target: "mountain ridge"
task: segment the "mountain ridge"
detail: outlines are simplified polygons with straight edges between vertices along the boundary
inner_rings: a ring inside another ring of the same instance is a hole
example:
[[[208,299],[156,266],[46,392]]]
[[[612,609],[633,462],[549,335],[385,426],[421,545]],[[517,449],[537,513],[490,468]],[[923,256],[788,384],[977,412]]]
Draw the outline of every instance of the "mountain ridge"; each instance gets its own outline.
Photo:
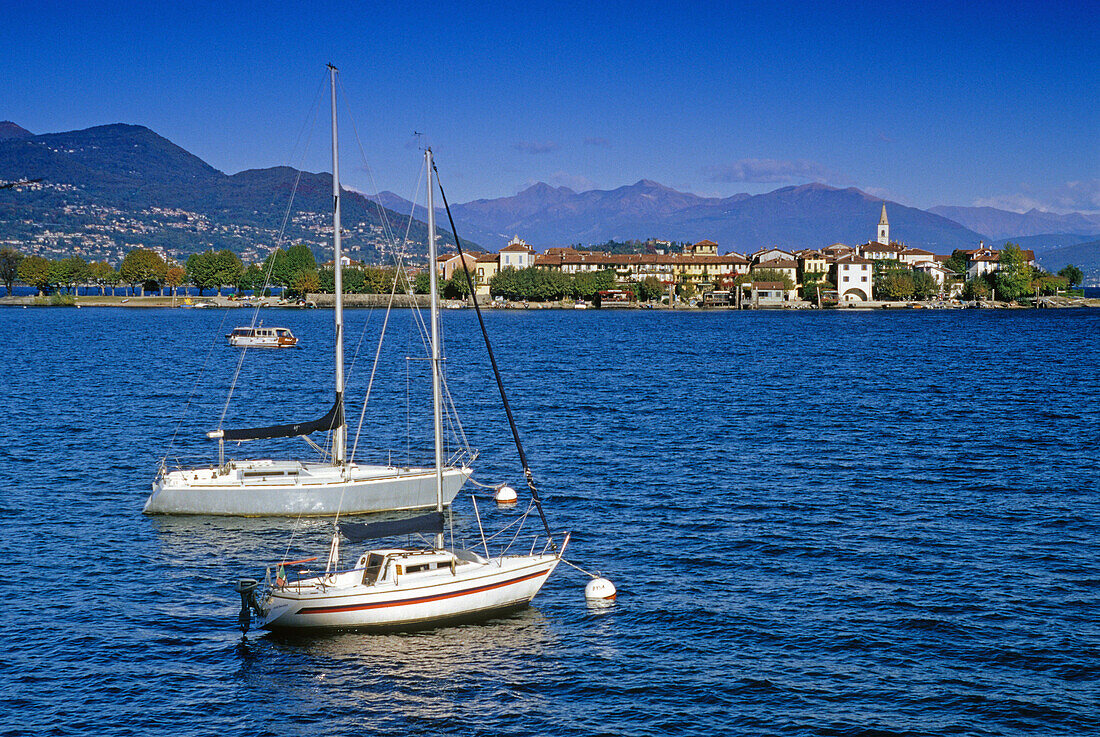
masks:
[[[611,189],[580,192],[536,182],[513,196],[451,205],[459,232],[498,249],[517,234],[538,248],[654,237],[680,241],[714,240],[726,251],[750,252],[773,244],[788,248],[822,247],[835,242],[860,243],[874,239],[883,200],[853,187],[838,188],[818,183],[783,187],[761,195],[736,194],[728,197],[706,197],[676,190],[649,179]],[[912,246],[948,253],[955,248],[974,248],[983,236],[941,216],[887,201],[893,236]],[[413,205],[389,191],[378,195],[388,208],[407,213]],[[427,213],[421,206],[416,211],[422,219]]]
[[[1023,214],[987,206],[977,207],[945,206],[934,206],[928,211],[948,218],[984,234],[993,240],[1000,240],[1052,234],[1081,235],[1091,236],[1100,234],[1100,214],[1092,215],[1079,213],[1059,214],[1033,208]]]
[[[225,174],[143,125],[111,124],[74,131],[0,139],[0,179],[9,181],[40,180],[27,187],[0,190],[0,238],[6,241],[57,242],[68,244],[70,250],[96,257],[117,258],[117,254],[136,246],[159,246],[182,256],[209,248],[229,248],[241,254],[264,255],[274,245],[294,195],[285,233],[287,240],[307,242],[323,257],[330,245],[332,189],[330,173],[299,172],[289,167],[275,167]],[[360,258],[379,259],[384,242],[382,215],[402,234],[407,220],[398,213],[382,213],[360,193],[343,189],[343,225],[349,232],[349,249],[358,249]],[[414,221],[410,234],[418,252],[426,252],[426,225]],[[443,242],[454,239],[441,228]]]

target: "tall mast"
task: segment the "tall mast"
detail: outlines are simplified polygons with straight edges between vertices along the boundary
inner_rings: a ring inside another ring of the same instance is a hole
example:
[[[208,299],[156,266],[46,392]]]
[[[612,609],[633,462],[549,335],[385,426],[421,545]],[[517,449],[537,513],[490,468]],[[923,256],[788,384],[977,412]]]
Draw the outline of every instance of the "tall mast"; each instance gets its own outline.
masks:
[[[337,402],[341,404],[340,423],[333,431],[333,465],[342,465],[346,459],[347,428],[342,409],[344,386],[343,358],[342,269],[340,192],[337,126],[336,76],[337,70],[333,64],[327,64],[330,72],[332,133],[332,171],[334,214],[333,218],[334,238],[335,310],[334,314],[335,344],[335,390]]]
[[[440,361],[439,312],[435,216],[434,210],[432,152],[430,148],[425,148],[425,157],[427,172],[427,214],[430,292],[431,350],[434,437],[436,480],[436,510],[442,513],[443,505],[442,476],[443,470],[442,449],[442,413]],[[443,535],[439,532],[435,538],[435,547],[440,550],[443,546]]]

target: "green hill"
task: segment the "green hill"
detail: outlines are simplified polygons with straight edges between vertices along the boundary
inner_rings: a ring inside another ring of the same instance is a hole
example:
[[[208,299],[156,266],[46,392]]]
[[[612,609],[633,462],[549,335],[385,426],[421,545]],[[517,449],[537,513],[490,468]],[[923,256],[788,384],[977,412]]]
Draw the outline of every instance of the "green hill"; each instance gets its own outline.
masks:
[[[0,191],[0,242],[26,252],[52,256],[73,254],[114,260],[134,246],[161,247],[179,258],[210,248],[230,248],[248,259],[262,258],[275,244],[293,192],[294,198],[286,230],[286,241],[310,243],[320,260],[331,259],[331,174],[303,172],[295,192],[296,171],[286,166],[227,175],[143,126],[115,124],[68,132],[42,135],[14,135],[0,140],[0,181],[42,180]],[[342,217],[350,257],[371,261],[383,261],[384,234],[382,210],[359,194],[344,190]],[[412,244],[406,251],[413,255],[426,253],[426,225],[414,219],[410,233]],[[396,233],[404,234],[408,217],[388,210],[383,212]],[[449,233],[441,233],[443,242],[454,242]]]

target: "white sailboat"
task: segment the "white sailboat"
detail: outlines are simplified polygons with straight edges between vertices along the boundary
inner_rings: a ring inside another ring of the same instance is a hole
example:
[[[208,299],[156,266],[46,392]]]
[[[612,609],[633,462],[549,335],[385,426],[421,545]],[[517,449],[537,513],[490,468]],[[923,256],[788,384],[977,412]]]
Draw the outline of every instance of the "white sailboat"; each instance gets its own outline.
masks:
[[[336,69],[330,66],[332,89],[332,157],[335,293],[335,401],[325,416],[313,421],[243,429],[219,429],[206,434],[219,442],[218,465],[194,468],[171,468],[163,461],[143,510],[147,514],[251,516],[330,516],[339,514],[428,509],[437,506],[437,486],[442,489],[443,504],[450,504],[473,471],[466,463],[456,462],[441,468],[421,467],[359,464],[347,458],[347,427],[344,411],[344,372],[341,219],[335,80]],[[332,450],[330,458],[315,462],[263,459],[225,461],[225,443],[292,437],[308,438],[311,433],[332,431]],[[438,390],[433,396],[435,416],[441,413],[441,398]]]
[[[235,587],[242,600],[240,623],[246,633],[254,615],[262,628],[273,630],[364,629],[399,629],[429,627],[463,619],[479,618],[528,605],[561,560],[570,536],[564,535],[559,546],[552,538],[517,435],[517,445],[546,534],[534,538],[527,554],[507,554],[508,547],[493,557],[482,529],[481,539],[485,556],[473,551],[444,546],[443,524],[444,486],[441,415],[437,401],[434,417],[436,511],[410,519],[368,524],[339,523],[332,539],[324,572],[294,571],[293,567],[310,561],[284,562],[268,567],[264,581],[240,578]],[[364,551],[350,568],[340,567],[341,534],[354,542],[419,533],[435,536],[425,547],[385,547]],[[434,397],[441,396],[438,278],[433,268],[431,275],[431,359]],[[430,263],[435,263],[432,151],[425,150],[428,193],[427,203]],[[510,421],[512,416],[501,386],[501,392]]]

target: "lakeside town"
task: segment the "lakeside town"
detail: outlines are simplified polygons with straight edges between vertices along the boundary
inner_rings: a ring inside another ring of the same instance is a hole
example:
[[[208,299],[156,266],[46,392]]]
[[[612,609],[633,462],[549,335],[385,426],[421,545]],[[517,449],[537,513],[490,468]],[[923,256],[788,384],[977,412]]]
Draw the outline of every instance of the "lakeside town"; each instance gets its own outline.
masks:
[[[885,202],[874,239],[854,246],[838,243],[819,249],[788,250],[773,246],[749,254],[719,253],[719,244],[707,239],[684,245],[649,240],[643,253],[620,253],[554,246],[540,252],[517,236],[498,252],[463,251],[439,254],[436,265],[442,296],[461,306],[469,296],[471,282],[481,302],[496,306],[629,307],[633,306],[768,309],[848,307],[1002,305],[1053,306],[1090,305],[1098,300],[1083,299],[1081,270],[1071,265],[1052,275],[1039,268],[1033,252],[1010,243],[997,250],[980,242],[973,248],[938,254],[892,240]],[[181,306],[234,305],[256,298],[268,304],[326,305],[335,285],[333,262],[317,265],[312,244],[299,243],[248,265],[229,249],[194,254],[181,264],[160,249],[135,248],[123,255],[117,268],[106,260],[88,263],[79,255],[55,260],[6,248],[0,250],[0,279],[8,292],[0,303],[45,305],[98,304],[161,304],[185,290]],[[429,290],[427,269],[370,265],[343,257],[343,288],[355,305],[354,295],[424,294]],[[13,286],[20,283],[37,291],[33,297],[13,297]],[[203,303],[208,289],[216,296]],[[121,288],[124,302],[114,299]]]

